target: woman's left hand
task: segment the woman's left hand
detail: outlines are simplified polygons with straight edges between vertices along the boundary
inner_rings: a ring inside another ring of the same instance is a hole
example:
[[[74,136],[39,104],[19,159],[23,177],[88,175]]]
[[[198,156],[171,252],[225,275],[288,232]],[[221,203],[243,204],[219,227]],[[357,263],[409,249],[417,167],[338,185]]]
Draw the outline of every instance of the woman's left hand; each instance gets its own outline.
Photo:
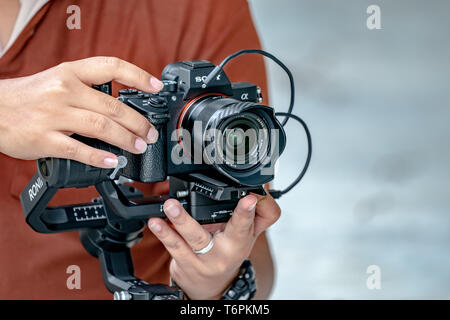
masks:
[[[163,207],[165,214],[174,226],[176,231],[165,221],[159,218],[153,218],[149,220],[149,228],[164,245],[173,258],[170,265],[170,273],[172,278],[190,299],[220,299],[226,289],[236,277],[242,263],[249,255],[258,236],[277,220],[280,216],[280,208],[270,195],[262,196],[252,194],[241,199],[236,207],[230,220],[216,229],[214,235],[207,231],[211,231],[211,225],[203,227],[187,213],[178,201],[174,199],[167,200]],[[197,254],[192,250],[201,250],[209,244],[212,236],[214,244],[211,250],[205,254]]]

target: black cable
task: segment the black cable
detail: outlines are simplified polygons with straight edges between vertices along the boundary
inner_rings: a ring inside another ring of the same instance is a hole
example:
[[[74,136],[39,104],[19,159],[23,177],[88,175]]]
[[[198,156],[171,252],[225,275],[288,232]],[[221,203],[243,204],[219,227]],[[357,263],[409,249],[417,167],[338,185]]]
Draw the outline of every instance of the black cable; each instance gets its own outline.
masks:
[[[290,92],[291,90],[290,102],[287,113],[292,114],[294,104],[295,92],[294,80],[292,75],[289,69],[277,58],[271,54],[263,50],[257,49],[244,49],[232,54],[227,57],[217,66],[213,70],[206,78],[204,81],[205,87],[211,82],[229,61],[243,54],[260,54],[269,58],[279,65],[287,74],[289,78],[290,84]],[[282,123],[282,126],[285,126],[287,122],[290,117],[286,117]]]
[[[288,192],[298,184],[304,176],[309,166],[312,154],[312,141],[310,132],[308,127],[306,123],[299,117],[293,114],[282,112],[278,112],[274,114],[277,116],[283,116],[287,117],[292,118],[297,121],[303,126],[307,139],[307,146],[308,150],[306,160],[304,166],[302,170],[295,180],[283,190],[268,190],[272,197],[276,199],[280,197],[284,194]]]

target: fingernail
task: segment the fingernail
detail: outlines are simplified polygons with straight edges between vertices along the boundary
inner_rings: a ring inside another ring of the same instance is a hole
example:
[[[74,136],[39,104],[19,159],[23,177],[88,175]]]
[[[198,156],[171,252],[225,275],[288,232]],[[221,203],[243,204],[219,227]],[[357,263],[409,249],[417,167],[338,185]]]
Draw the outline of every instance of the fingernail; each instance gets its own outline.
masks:
[[[170,204],[164,209],[165,213],[174,218],[178,216],[180,213],[180,211],[177,205],[173,204]]]
[[[157,130],[153,127],[151,127],[147,135],[147,138],[150,143],[155,143],[157,141],[158,137],[158,135],[159,135]]]
[[[110,158],[105,158],[104,160],[104,164],[109,167],[112,168],[113,168],[117,167],[118,163],[118,159]]]
[[[253,204],[251,204],[248,208],[249,211],[253,211],[255,208],[257,203],[257,199],[256,199]]]
[[[150,83],[154,89],[155,89],[159,91],[163,88],[164,85],[163,84],[161,81],[154,77],[151,77],[150,82]]]
[[[160,224],[153,222],[149,224],[150,229],[154,232],[158,232],[161,231],[162,228]]]
[[[146,143],[143,139],[139,138],[137,138],[135,142],[135,148],[139,153],[143,153],[145,152],[147,148],[147,144]]]

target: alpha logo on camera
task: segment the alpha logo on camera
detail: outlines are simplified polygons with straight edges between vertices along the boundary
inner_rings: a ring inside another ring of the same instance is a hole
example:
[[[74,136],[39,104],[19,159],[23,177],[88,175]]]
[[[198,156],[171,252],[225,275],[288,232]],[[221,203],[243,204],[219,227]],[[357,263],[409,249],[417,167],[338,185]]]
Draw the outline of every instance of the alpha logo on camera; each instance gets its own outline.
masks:
[[[42,188],[44,184],[44,183],[41,177],[38,177],[36,181],[32,185],[28,191],[28,196],[29,194],[30,201],[34,201],[33,200]]]

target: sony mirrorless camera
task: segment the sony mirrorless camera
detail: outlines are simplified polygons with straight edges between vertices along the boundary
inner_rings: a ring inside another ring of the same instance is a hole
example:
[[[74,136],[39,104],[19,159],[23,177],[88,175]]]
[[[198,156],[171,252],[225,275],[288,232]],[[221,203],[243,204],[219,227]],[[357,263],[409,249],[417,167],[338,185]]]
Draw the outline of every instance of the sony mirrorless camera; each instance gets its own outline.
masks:
[[[200,173],[236,184],[251,186],[263,185],[273,179],[273,169],[275,162],[285,146],[285,134],[279,122],[275,117],[273,108],[259,104],[262,100],[260,88],[255,84],[241,82],[231,83],[224,72],[219,73],[206,89],[203,81],[214,68],[212,63],[202,60],[173,63],[167,66],[162,73],[164,87],[158,94],[150,94],[129,89],[120,90],[118,99],[143,114],[155,127],[159,133],[159,139],[155,144],[151,144],[143,155],[135,155],[122,150],[121,154],[127,158],[128,165],[120,171],[121,175],[137,181],[146,182],[166,181],[167,176],[177,176],[192,173]]]

